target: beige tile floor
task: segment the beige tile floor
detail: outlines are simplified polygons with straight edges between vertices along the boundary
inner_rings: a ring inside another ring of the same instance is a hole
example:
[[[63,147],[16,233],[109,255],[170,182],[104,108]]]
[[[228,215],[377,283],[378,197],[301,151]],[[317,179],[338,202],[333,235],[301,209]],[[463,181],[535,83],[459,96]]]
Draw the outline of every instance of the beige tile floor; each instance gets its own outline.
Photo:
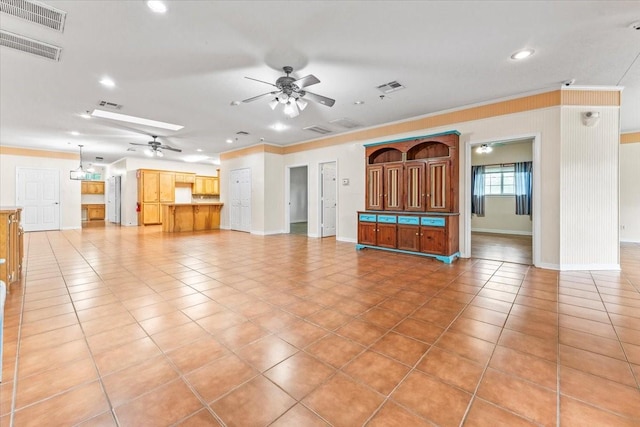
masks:
[[[132,228],[103,227],[71,231],[26,234],[26,276],[22,284],[13,287],[6,306],[3,379],[0,389],[0,426],[161,426],[165,425],[292,426],[552,425],[573,426],[640,426],[640,245],[622,244],[623,272],[555,272],[518,264],[472,259],[446,265],[431,259],[372,250],[355,251],[352,244],[295,235],[259,236],[229,231],[163,235],[158,227]]]

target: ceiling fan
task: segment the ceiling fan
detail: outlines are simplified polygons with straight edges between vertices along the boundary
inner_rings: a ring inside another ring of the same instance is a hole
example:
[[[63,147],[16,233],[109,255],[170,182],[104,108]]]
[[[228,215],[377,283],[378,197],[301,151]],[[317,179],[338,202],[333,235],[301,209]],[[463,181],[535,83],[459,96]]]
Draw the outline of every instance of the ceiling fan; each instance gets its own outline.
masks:
[[[276,96],[268,105],[274,110],[278,104],[284,104],[284,112],[290,117],[298,116],[300,111],[307,107],[307,99],[329,107],[334,106],[335,100],[330,98],[307,91],[305,88],[321,81],[313,75],[310,75],[297,79],[289,75],[293,72],[292,66],[286,66],[282,68],[286,75],[280,77],[276,80],[275,84],[249,77],[244,78],[267,84],[278,89],[241,101],[245,103],[254,101],[270,95]]]
[[[149,156],[161,157],[165,156],[162,150],[169,150],[177,152],[181,152],[183,150],[172,147],[168,145],[164,145],[159,141],[157,141],[157,136],[152,136],[153,140],[148,142],[147,144],[141,143],[129,143],[132,145],[142,146],[146,146],[148,150],[145,150],[145,154]]]

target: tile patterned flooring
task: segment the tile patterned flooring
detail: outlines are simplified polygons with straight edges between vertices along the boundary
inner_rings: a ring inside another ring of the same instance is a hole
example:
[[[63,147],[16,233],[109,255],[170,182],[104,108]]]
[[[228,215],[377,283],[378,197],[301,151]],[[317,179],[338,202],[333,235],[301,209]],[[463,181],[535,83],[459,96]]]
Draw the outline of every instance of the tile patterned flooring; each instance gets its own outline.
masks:
[[[0,426],[205,426],[396,426],[461,425],[640,426],[640,244],[622,244],[623,272],[559,272],[488,260],[462,259],[449,266],[430,259],[372,250],[355,251],[352,244],[294,235],[260,236],[228,231],[163,235],[157,227],[135,228],[107,227],[26,234],[26,276],[22,284],[13,287],[6,304],[3,382],[0,386]]]

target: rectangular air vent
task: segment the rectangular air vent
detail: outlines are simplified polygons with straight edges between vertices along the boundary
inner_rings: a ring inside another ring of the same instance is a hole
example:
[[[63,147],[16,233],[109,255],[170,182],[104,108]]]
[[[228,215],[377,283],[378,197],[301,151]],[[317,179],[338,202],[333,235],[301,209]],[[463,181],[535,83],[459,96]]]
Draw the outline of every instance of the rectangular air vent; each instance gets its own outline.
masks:
[[[41,3],[25,0],[0,0],[0,12],[2,12],[58,31],[63,32],[66,18],[66,12]]]
[[[311,126],[303,128],[303,130],[306,130],[314,132],[321,134],[327,134],[333,132],[330,130],[317,126]]]
[[[120,104],[115,103],[102,100],[98,102],[98,103],[99,106],[104,107],[110,109],[118,110],[122,109],[123,106]]]
[[[384,93],[389,93],[397,91],[405,88],[403,85],[396,81],[393,81],[379,86],[376,88]]]
[[[336,119],[329,122],[330,123],[334,125],[340,126],[345,128],[350,129],[356,128],[361,126],[360,124],[353,121],[347,118],[339,118],[341,119]]]
[[[4,46],[10,48],[42,57],[56,61],[59,60],[62,48],[45,43],[2,30],[0,30],[0,46]]]

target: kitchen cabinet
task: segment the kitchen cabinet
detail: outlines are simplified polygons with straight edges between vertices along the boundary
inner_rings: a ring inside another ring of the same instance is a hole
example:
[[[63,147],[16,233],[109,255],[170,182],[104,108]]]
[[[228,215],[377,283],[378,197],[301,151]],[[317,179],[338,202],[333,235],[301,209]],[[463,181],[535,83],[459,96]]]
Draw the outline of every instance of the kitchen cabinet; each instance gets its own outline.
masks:
[[[83,204],[82,209],[86,210],[86,218],[88,221],[97,220],[105,220],[105,204]]]
[[[81,181],[81,194],[105,194],[105,185],[103,181]]]
[[[175,175],[175,182],[176,184],[180,183],[184,183],[191,184],[195,183],[195,179],[196,175],[194,174],[188,173],[184,173],[176,172]]]
[[[366,163],[365,212],[360,212],[358,222],[358,248],[371,247],[435,256],[449,263],[458,255],[458,183],[459,179],[458,164],[459,134],[456,130],[439,134],[365,145]],[[443,215],[438,217],[430,217],[437,214]]]
[[[148,170],[142,169],[137,172],[138,180],[138,223],[142,225],[158,224],[162,224],[161,207],[161,203],[172,203],[175,199],[175,173],[170,171]]]
[[[195,180],[193,188],[193,195],[219,196],[220,193],[218,177],[204,176],[195,176]]]
[[[220,229],[220,211],[223,205],[222,203],[206,203],[184,204],[170,204],[162,204],[162,215],[163,219],[162,228],[163,232],[181,232],[211,230]]]
[[[17,207],[0,207],[0,258],[6,261],[0,265],[0,280],[6,283],[8,292],[10,290],[11,284],[20,281],[22,276],[23,248],[23,230],[21,224],[21,213],[22,209]]]

